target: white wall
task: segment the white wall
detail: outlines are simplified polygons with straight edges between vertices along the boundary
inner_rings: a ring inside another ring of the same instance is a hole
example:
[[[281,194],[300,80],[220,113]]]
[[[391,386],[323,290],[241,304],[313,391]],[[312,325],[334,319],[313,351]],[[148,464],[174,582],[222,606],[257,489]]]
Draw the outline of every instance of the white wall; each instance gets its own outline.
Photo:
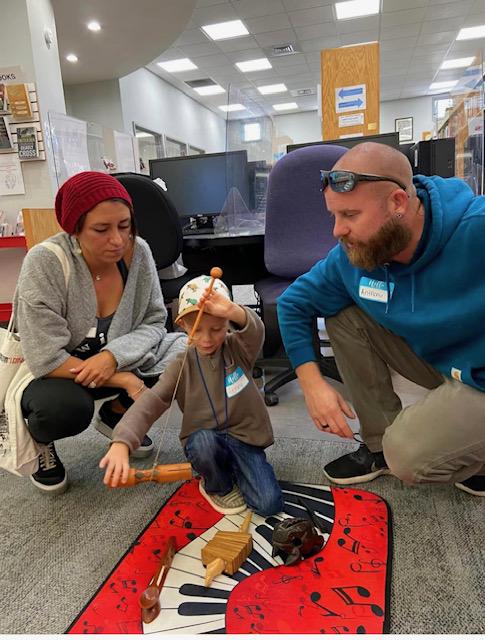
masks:
[[[224,118],[218,116],[163,80],[153,73],[144,68],[136,71],[120,79],[121,102],[124,122],[124,129],[128,134],[133,132],[133,121],[145,128],[191,144],[208,152],[217,152],[224,151],[226,146],[226,123]]]
[[[380,107],[380,133],[391,132],[395,130],[395,119],[400,118],[413,117],[413,140],[418,141],[422,139],[421,135],[423,131],[433,131],[432,106],[432,96],[426,96],[409,99],[381,102]]]
[[[279,137],[287,137],[292,140],[287,143],[298,143],[313,142],[321,140],[321,124],[317,110],[305,112],[274,116],[273,118],[276,130]]]
[[[107,128],[123,132],[124,128],[119,81],[118,78],[104,81],[65,86],[64,90],[68,115],[88,122],[92,122]]]

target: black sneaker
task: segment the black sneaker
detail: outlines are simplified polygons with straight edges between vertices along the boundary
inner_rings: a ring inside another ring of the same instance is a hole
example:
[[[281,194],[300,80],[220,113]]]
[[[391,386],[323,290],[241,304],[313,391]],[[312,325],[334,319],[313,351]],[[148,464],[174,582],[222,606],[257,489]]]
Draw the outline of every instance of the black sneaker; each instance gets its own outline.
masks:
[[[53,442],[42,447],[42,451],[39,456],[39,470],[30,476],[32,482],[38,489],[51,495],[57,495],[63,493],[67,487],[67,475],[64,467],[58,456]]]
[[[365,444],[361,444],[358,450],[337,459],[328,464],[324,468],[324,473],[328,479],[337,484],[346,485],[356,483],[368,482],[381,475],[390,474],[382,452],[378,452],[372,453]]]
[[[455,483],[455,487],[472,495],[481,497],[485,497],[485,475],[475,475],[461,482]]]
[[[123,415],[113,411],[110,406],[110,401],[106,401],[102,405],[99,411],[98,418],[96,422],[95,427],[100,433],[111,440],[112,436],[113,430]],[[154,447],[152,440],[147,436],[145,436],[140,446],[130,454],[135,458],[144,458],[149,456]]]

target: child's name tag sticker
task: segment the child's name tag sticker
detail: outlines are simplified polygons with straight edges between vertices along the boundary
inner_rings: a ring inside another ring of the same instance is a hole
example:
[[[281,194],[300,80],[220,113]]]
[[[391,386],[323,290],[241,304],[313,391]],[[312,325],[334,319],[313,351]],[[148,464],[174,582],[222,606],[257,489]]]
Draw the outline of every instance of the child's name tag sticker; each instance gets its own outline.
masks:
[[[393,282],[389,282],[387,286],[386,282],[366,277],[361,277],[359,285],[359,297],[365,299],[383,303],[388,303],[388,290],[392,299],[392,297],[395,285]]]
[[[249,381],[241,367],[237,367],[235,371],[225,376],[225,385],[227,397],[230,398],[236,395],[242,391],[247,385]]]

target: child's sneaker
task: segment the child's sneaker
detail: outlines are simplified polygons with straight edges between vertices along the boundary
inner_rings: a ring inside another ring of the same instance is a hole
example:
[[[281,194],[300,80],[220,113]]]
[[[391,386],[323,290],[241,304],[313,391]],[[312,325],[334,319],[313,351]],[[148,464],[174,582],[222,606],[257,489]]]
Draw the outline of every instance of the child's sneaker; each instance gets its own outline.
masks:
[[[204,486],[204,481],[202,478],[199,483],[199,490],[204,497],[217,512],[227,515],[234,515],[242,512],[246,510],[247,506],[244,499],[237,486],[235,484],[229,493],[223,496],[207,493]]]

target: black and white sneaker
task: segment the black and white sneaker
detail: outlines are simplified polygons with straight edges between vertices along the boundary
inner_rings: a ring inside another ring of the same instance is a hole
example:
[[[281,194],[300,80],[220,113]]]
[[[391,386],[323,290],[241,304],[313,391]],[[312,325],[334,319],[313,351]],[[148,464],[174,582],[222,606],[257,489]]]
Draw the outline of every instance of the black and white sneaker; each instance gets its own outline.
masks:
[[[43,446],[39,458],[39,470],[30,476],[32,483],[40,490],[51,495],[57,495],[63,493],[67,487],[67,475],[64,467],[58,456],[53,442]]]
[[[114,428],[121,418],[122,414],[117,413],[112,410],[110,406],[110,401],[106,401],[101,406],[97,420],[94,427],[103,435],[111,440]],[[152,441],[148,436],[144,436],[143,440],[140,446],[130,454],[132,458],[147,458],[153,450],[154,446]]]
[[[336,484],[345,485],[356,483],[361,483],[370,481],[381,475],[388,475],[391,473],[386,463],[382,452],[371,452],[364,443],[357,450],[349,454],[344,455],[328,464],[324,468],[324,473],[328,479]]]
[[[455,483],[455,487],[463,491],[475,496],[481,497],[485,497],[485,475],[475,475],[461,482]]]

